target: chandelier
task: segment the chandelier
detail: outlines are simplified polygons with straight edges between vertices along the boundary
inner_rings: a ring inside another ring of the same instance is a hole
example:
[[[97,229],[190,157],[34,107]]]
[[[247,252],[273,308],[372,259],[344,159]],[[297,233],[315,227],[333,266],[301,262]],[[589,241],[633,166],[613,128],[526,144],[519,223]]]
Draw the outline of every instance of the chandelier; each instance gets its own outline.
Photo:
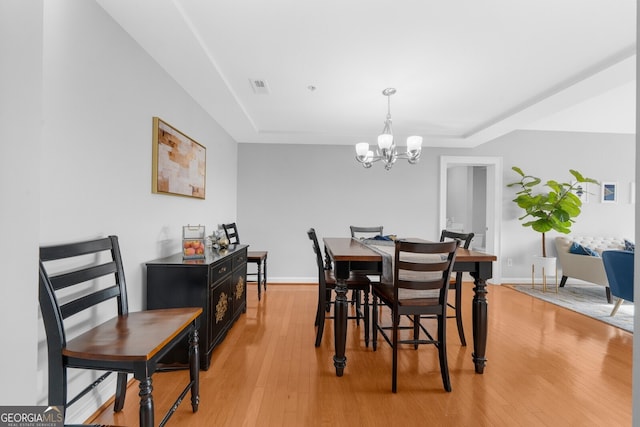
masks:
[[[369,149],[369,143],[365,142],[357,143],[355,147],[356,151],[356,159],[366,168],[370,168],[373,163],[381,160],[384,162],[386,170],[390,170],[397,159],[406,159],[411,164],[416,164],[420,158],[422,145],[422,136],[411,136],[407,138],[407,143],[406,152],[402,153],[398,153],[394,140],[392,129],[392,122],[390,110],[390,97],[397,92],[395,88],[388,88],[382,91],[382,94],[387,97],[388,107],[388,111],[382,132],[378,137],[378,146],[375,153]]]

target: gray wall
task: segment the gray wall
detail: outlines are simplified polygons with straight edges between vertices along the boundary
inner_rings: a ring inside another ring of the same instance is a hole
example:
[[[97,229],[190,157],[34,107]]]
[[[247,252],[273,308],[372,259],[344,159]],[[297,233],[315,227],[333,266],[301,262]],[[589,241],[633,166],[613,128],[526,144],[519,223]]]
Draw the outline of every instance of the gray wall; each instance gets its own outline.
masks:
[[[474,149],[425,149],[419,164],[412,166],[400,160],[390,172],[377,164],[367,171],[354,160],[354,147],[344,146],[238,144],[238,221],[243,241],[255,248],[269,251],[269,277],[274,282],[311,281],[315,273],[312,253],[305,232],[310,227],[315,227],[320,236],[349,236],[349,225],[384,225],[385,233],[434,239],[438,237],[439,156],[443,155],[466,156],[501,156],[504,164],[503,179],[505,184],[517,180],[517,175],[510,169],[514,164],[543,179],[572,180],[569,169],[576,169],[585,175],[603,181],[617,181],[620,191],[618,204],[600,204],[600,187],[590,187],[591,195],[575,225],[573,234],[614,235],[633,239],[635,231],[634,218],[634,205],[630,204],[630,184],[635,181],[635,137],[630,135],[529,131],[517,131]],[[540,235],[520,225],[518,208],[511,202],[516,191],[503,188],[502,253],[498,255],[503,268],[503,282],[527,280],[530,276],[530,257],[540,253]],[[550,233],[547,247],[551,248],[554,234]],[[506,258],[512,258],[513,266],[506,266]]]
[[[42,115],[42,55],[43,51],[42,2],[34,1],[0,1],[0,198],[0,264],[2,268],[2,281],[0,285],[0,339],[3,349],[0,353],[0,377],[3,385],[0,389],[0,405],[31,405],[36,404],[38,315],[37,297],[38,223],[39,218],[40,146]]]

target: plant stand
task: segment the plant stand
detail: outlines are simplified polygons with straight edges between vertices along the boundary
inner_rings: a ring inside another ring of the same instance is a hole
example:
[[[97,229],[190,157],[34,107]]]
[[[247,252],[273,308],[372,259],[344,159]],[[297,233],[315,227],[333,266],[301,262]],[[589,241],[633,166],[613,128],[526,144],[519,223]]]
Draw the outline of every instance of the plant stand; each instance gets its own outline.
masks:
[[[551,272],[555,272],[555,290],[558,294],[558,284],[557,261],[557,257],[551,257],[533,256],[532,261],[532,288],[536,287],[535,286],[535,272],[537,268],[541,272],[542,276],[542,282],[543,292],[547,292],[547,277]]]

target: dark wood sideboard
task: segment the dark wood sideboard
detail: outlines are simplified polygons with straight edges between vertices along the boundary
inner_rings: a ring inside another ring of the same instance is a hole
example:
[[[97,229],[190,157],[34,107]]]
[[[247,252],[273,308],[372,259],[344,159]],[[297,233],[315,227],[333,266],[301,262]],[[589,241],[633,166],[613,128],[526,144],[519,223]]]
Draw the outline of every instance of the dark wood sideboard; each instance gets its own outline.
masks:
[[[213,348],[221,342],[237,318],[246,311],[247,245],[238,244],[221,251],[207,249],[205,259],[191,260],[184,260],[181,253],[155,260],[146,263],[147,274],[146,304],[148,309],[183,307],[189,306],[202,307],[203,311],[200,330],[200,365],[203,370],[209,369]],[[187,346],[178,345],[160,361],[167,367],[184,365],[188,363]]]

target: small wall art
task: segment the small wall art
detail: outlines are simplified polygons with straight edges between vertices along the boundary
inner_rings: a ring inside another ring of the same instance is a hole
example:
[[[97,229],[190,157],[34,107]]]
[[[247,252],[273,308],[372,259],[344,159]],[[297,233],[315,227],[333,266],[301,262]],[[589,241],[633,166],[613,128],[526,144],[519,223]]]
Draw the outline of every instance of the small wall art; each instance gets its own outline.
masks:
[[[153,117],[153,147],[152,170],[152,193],[177,195],[205,199],[206,167],[206,148],[159,118]]]
[[[618,192],[617,191],[617,182],[602,182],[601,187],[601,203],[617,203]]]
[[[573,192],[581,201],[583,204],[588,202],[588,194],[589,196],[588,187],[588,183],[585,182],[579,183],[575,181],[571,183],[574,189]]]

